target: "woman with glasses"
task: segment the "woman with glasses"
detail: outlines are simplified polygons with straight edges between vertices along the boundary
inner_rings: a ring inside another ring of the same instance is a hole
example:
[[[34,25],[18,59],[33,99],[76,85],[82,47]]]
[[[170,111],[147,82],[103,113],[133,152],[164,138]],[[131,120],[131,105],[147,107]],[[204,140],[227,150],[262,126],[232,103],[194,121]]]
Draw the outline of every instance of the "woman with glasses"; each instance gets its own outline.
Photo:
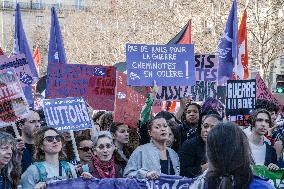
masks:
[[[175,151],[170,148],[166,147],[166,144],[169,138],[168,127],[166,120],[162,117],[156,116],[155,118],[151,119],[148,125],[148,131],[151,138],[151,142],[144,145],[138,147],[132,154],[124,171],[124,176],[130,178],[146,179],[145,178],[154,180],[159,178],[161,174],[174,175],[179,175],[179,171],[180,167],[179,162],[179,158]]]
[[[83,165],[90,163],[91,159],[92,161],[93,153],[93,144],[92,140],[85,136],[78,136],[80,137],[76,137],[76,142],[78,150],[80,160],[80,164]]]
[[[33,165],[29,166],[27,170],[23,173],[21,180],[22,187],[25,189],[44,189],[49,182],[53,182],[58,180],[62,180],[70,178],[75,178],[77,177],[75,169],[73,165],[63,160],[65,159],[65,155],[62,149],[63,141],[63,137],[55,128],[45,127],[38,130],[35,134],[35,154],[34,156],[35,162]]]
[[[113,139],[111,133],[107,131],[100,131],[94,136],[93,141],[93,149],[94,153],[93,158],[89,164],[82,166],[83,176],[84,174],[87,179],[88,175],[97,178],[101,179],[106,178],[120,178],[122,177],[121,173],[121,169],[119,165],[115,164],[113,153],[114,153],[115,147],[113,143]],[[92,175],[90,175],[86,173],[90,173]]]
[[[20,178],[21,171],[19,163],[16,160],[17,153],[16,150],[16,140],[9,134],[4,132],[0,132],[0,188],[3,189],[16,189]]]

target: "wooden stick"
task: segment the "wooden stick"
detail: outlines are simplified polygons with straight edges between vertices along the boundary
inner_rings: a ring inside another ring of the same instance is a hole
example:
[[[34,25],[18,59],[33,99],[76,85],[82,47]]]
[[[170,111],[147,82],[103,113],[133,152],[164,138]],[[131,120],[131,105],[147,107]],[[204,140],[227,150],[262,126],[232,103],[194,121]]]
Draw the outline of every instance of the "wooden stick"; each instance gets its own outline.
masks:
[[[78,151],[75,139],[74,135],[74,131],[73,130],[68,132],[70,132],[70,133],[72,144],[73,149],[75,156],[77,162],[80,162],[80,160]]]

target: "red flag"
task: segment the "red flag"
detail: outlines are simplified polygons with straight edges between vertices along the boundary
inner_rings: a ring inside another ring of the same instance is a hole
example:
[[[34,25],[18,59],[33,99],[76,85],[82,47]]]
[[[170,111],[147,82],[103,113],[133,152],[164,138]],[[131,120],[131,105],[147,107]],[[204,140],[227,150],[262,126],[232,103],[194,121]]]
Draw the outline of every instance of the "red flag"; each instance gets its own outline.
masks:
[[[191,20],[189,20],[187,27],[182,37],[178,43],[179,44],[191,44],[192,42],[191,38],[192,34],[191,36],[192,32],[192,27]]]
[[[38,71],[39,69],[40,62],[41,56],[39,50],[39,48],[37,47],[34,52],[33,54],[33,58],[36,66],[37,68]]]
[[[191,44],[192,40],[191,39],[192,26],[191,21],[190,19],[188,22],[178,34],[167,43],[168,44]]]
[[[245,8],[245,10],[242,19],[239,29],[238,34],[238,50],[239,48],[238,57],[238,63],[235,67],[235,75],[236,79],[248,79],[249,75],[248,66],[248,54],[247,35],[247,26],[246,28],[247,12]]]
[[[4,53],[1,47],[0,48],[0,56],[3,55],[4,55]]]

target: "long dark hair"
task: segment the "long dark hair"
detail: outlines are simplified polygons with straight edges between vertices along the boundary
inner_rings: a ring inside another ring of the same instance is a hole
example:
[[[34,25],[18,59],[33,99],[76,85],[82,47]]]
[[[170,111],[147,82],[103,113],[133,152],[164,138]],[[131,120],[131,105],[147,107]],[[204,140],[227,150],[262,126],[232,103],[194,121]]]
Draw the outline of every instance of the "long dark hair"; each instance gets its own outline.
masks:
[[[207,140],[207,156],[210,164],[209,169],[206,175],[206,181],[208,184],[208,189],[232,189],[234,188],[243,189],[247,189],[253,178],[253,174],[250,167],[252,160],[251,153],[248,140],[245,134],[239,127],[239,126],[231,122],[226,122],[217,124],[209,133]]]
[[[181,145],[181,135],[178,123],[172,120],[167,120],[167,123],[171,130],[174,136],[174,141],[171,147],[171,148],[177,152],[178,152],[179,149]]]

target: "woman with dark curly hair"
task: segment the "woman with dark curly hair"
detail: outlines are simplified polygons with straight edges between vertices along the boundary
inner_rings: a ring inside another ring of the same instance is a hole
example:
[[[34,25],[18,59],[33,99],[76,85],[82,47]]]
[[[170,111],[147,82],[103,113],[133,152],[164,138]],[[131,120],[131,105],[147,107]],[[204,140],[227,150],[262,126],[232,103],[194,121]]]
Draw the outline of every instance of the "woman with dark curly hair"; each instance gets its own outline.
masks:
[[[103,131],[109,131],[110,129],[110,127],[113,122],[113,117],[111,112],[108,112],[104,113],[101,117],[99,121],[100,130]]]
[[[0,188],[3,189],[16,189],[18,184],[20,180],[21,169],[19,164],[16,160],[17,153],[16,148],[16,140],[9,134],[4,132],[0,132]]]
[[[92,119],[94,123],[94,124],[99,126],[101,119],[106,112],[104,111],[99,111],[95,113],[94,113],[92,117]]]
[[[182,145],[184,141],[188,139],[190,139],[198,135],[198,127],[200,123],[200,113],[201,107],[199,104],[195,103],[189,103],[187,104],[186,105],[184,111],[181,118],[182,124],[183,124],[181,130],[181,143]]]
[[[64,153],[62,147],[64,141],[63,137],[55,128],[45,127],[38,130],[35,134],[35,152],[34,156],[35,162],[33,165],[29,166],[27,170],[23,174],[21,180],[22,185],[24,189],[44,189],[49,182],[71,178],[76,178],[77,176],[75,169],[73,165],[65,161],[62,161],[66,158]]]

